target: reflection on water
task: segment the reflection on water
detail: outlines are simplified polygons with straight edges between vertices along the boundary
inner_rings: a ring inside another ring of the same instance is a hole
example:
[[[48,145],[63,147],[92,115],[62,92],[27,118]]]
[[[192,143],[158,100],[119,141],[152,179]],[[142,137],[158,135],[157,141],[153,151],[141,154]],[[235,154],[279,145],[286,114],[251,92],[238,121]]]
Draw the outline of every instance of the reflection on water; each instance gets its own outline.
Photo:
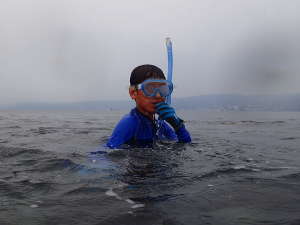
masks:
[[[300,194],[299,143],[300,113],[200,112],[180,112],[188,120],[187,125],[193,137],[193,144],[184,144],[157,142],[154,149],[141,149],[109,150],[102,147],[109,136],[114,125],[125,112],[0,112],[0,195],[1,199],[0,224],[147,224],[219,224],[300,224]]]

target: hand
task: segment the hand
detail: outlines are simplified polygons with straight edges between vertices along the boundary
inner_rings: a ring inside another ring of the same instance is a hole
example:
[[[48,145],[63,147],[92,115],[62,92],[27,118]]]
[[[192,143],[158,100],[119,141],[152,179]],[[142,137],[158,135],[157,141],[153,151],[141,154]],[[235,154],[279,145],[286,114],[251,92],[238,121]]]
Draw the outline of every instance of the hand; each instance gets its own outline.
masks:
[[[174,129],[176,132],[183,124],[183,120],[182,120],[179,118],[177,116],[174,109],[166,103],[164,102],[160,102],[155,105],[156,109],[156,113],[159,115],[159,119],[161,119],[167,121]]]

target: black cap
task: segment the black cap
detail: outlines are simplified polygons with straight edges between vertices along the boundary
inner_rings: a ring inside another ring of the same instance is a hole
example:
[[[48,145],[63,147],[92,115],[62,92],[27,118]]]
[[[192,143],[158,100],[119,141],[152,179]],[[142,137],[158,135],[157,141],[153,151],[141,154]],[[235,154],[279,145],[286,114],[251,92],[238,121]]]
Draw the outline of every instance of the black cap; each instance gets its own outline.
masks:
[[[132,72],[130,78],[130,85],[137,85],[150,78],[161,79],[166,79],[164,74],[162,70],[156,66],[147,64],[146,65],[142,65],[135,68]]]

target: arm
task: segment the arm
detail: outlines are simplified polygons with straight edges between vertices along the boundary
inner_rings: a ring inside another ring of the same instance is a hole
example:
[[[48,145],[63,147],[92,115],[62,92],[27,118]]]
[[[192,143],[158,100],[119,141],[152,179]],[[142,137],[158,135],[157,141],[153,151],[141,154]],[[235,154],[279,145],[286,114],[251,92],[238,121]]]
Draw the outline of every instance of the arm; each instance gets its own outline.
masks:
[[[113,132],[106,145],[108,147],[112,149],[120,147],[121,145],[125,143],[129,140],[134,136],[135,128],[136,127],[135,124],[134,120],[130,117],[128,116],[123,117],[116,126]]]
[[[160,136],[164,136],[166,138],[170,140],[176,140],[181,143],[187,143],[191,142],[191,138],[189,133],[183,124],[176,132],[175,134],[175,132],[169,125],[164,122],[162,123],[162,127],[160,131]]]
[[[188,143],[191,142],[191,138],[189,133],[185,127],[184,125],[182,126],[178,129],[176,133],[178,140],[178,142],[184,143]]]
[[[160,139],[164,139],[165,138],[169,140],[172,140],[177,141],[178,139],[176,134],[172,128],[164,121],[162,121],[161,126],[158,133]]]

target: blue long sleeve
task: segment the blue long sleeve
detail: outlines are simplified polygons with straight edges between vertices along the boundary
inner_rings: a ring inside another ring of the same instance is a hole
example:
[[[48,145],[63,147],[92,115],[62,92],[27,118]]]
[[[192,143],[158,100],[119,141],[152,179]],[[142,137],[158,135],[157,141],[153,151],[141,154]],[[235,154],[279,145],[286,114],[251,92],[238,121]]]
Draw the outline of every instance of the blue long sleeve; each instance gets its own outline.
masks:
[[[121,146],[121,145],[125,143],[129,140],[134,136],[135,128],[136,127],[135,124],[136,124],[132,117],[130,117],[126,115],[126,116],[121,119],[115,128],[113,132],[106,145],[108,147],[114,149],[112,148],[117,148]]]
[[[178,142],[183,143],[187,143],[191,142],[191,137],[189,133],[185,127],[184,125],[178,129],[176,133],[178,140]]]
[[[164,139],[165,138],[169,140],[176,140],[178,139],[177,136],[172,128],[164,121],[161,123],[161,127],[158,132],[158,135],[160,139]]]
[[[162,127],[158,131],[158,136],[156,135],[157,131],[154,121],[148,120],[150,119],[143,115],[136,109],[133,109],[129,114],[124,116],[119,122],[116,126],[111,136],[106,144],[106,146],[112,149],[117,148],[122,148],[122,145],[125,144],[130,146],[141,147],[147,147],[151,146],[156,138],[161,139],[165,139],[177,141],[182,143],[186,143],[191,142],[191,138],[189,133],[183,125],[176,133],[164,120],[162,123]]]

